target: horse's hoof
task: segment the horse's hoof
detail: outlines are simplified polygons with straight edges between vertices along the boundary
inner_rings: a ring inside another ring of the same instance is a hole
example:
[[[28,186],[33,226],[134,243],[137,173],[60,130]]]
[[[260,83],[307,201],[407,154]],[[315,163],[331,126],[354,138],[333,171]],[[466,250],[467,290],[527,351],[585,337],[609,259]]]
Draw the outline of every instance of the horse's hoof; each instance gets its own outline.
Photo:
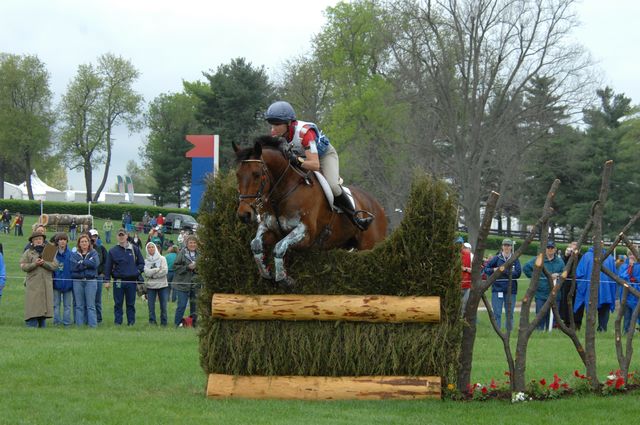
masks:
[[[288,290],[292,290],[295,285],[295,280],[289,276],[285,276],[284,278],[276,282],[277,283],[283,287],[283,289]]]

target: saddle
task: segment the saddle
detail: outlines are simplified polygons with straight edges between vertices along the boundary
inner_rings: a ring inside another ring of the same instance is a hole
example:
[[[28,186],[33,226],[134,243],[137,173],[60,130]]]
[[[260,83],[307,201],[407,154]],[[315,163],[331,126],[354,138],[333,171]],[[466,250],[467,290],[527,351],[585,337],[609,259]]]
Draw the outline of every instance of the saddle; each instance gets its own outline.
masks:
[[[331,209],[340,212],[342,212],[340,208],[336,207],[334,204],[334,196],[328,183],[325,177],[318,171],[314,171],[315,174],[321,186]],[[351,192],[349,188],[341,184],[340,186],[344,192],[347,196],[351,203],[351,207],[355,210],[355,201]]]

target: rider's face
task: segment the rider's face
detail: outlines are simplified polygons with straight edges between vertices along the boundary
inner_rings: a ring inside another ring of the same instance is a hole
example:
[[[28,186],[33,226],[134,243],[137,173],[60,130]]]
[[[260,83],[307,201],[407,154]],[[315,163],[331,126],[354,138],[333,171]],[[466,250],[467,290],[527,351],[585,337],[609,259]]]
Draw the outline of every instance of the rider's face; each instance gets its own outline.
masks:
[[[271,124],[271,135],[274,137],[279,137],[284,136],[286,132],[288,127],[286,123],[281,123],[283,124]]]

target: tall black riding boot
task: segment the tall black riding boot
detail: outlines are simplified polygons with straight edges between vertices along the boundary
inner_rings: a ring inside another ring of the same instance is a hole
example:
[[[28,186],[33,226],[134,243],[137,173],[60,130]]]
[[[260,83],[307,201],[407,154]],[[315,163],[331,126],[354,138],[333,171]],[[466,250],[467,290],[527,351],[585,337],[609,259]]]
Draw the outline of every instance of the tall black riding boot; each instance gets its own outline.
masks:
[[[344,211],[355,225],[362,231],[368,230],[367,229],[373,220],[373,217],[368,217],[364,218],[357,215],[356,212],[352,206],[347,194],[343,191],[339,196],[335,197],[334,202],[335,205]]]

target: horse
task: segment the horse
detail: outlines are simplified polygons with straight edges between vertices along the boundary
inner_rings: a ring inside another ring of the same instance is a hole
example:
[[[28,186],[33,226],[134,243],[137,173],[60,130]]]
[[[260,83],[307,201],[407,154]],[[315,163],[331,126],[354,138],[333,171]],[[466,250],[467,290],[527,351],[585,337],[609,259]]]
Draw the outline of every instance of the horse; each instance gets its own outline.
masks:
[[[360,230],[347,215],[338,210],[329,202],[316,173],[302,170],[291,164],[288,158],[289,145],[285,139],[268,136],[256,138],[252,147],[241,149],[232,144],[236,154],[239,201],[237,217],[245,223],[258,222],[258,229],[250,246],[261,277],[291,286],[295,283],[287,274],[284,264],[284,257],[289,249],[301,250],[316,247],[323,250],[340,248],[346,249],[369,250],[385,238],[387,230],[387,218],[380,203],[365,192],[356,188],[350,188],[357,211],[375,217],[367,230]],[[266,247],[273,247],[275,270],[273,274],[267,265],[265,251]]]

